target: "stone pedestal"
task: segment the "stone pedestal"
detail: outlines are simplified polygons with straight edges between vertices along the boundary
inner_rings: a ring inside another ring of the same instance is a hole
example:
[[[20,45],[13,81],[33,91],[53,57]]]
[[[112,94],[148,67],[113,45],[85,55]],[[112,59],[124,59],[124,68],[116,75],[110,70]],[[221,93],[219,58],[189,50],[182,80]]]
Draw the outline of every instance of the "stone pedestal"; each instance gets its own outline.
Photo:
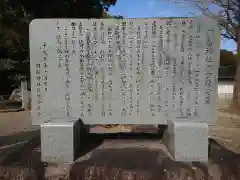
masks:
[[[164,140],[166,145],[173,157],[176,161],[187,162],[198,161],[203,162],[207,162],[208,160],[208,124],[204,123],[202,123],[198,120],[187,119],[183,118],[178,118],[180,119],[173,120],[169,120],[168,123],[168,128],[164,135]]]
[[[78,150],[79,150],[80,144],[80,130],[81,126],[80,124],[80,120],[68,118],[70,119],[64,118],[62,119],[52,120],[51,122],[45,123],[41,125],[41,158],[43,162],[54,163],[71,163],[76,159]]]

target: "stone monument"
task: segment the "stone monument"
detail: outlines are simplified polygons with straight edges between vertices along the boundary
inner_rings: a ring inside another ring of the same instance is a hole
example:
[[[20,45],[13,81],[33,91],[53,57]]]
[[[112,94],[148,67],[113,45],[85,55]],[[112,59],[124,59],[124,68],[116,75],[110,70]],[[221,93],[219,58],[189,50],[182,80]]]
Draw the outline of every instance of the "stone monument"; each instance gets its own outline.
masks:
[[[208,124],[214,124],[216,117],[215,103],[217,95],[218,74],[220,47],[220,31],[218,25],[211,19],[201,17],[199,18],[166,18],[142,19],[36,19],[31,22],[30,27],[31,86],[32,100],[32,121],[34,125],[41,125],[42,139],[42,161],[74,161],[74,143],[73,138],[77,139],[78,134],[74,132],[75,126],[80,120],[84,125],[107,124],[151,124],[155,125],[168,124],[167,146],[177,161],[208,161]]]

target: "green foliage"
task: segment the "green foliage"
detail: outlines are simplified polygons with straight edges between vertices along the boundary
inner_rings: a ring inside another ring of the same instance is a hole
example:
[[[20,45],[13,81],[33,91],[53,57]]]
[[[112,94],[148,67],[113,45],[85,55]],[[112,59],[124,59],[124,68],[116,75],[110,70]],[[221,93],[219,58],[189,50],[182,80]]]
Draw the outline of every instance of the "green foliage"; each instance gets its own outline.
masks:
[[[30,17],[28,17],[25,13],[24,9],[21,5],[16,3],[16,1],[14,5],[10,0],[1,0],[0,3],[0,58],[10,59],[22,61],[28,54],[28,25],[30,21]]]
[[[32,14],[34,18],[92,18],[92,17],[96,18],[100,18],[102,15],[103,10],[107,11],[109,7],[115,3],[115,1],[103,0],[20,0],[22,5],[26,8],[27,12],[31,13]]]

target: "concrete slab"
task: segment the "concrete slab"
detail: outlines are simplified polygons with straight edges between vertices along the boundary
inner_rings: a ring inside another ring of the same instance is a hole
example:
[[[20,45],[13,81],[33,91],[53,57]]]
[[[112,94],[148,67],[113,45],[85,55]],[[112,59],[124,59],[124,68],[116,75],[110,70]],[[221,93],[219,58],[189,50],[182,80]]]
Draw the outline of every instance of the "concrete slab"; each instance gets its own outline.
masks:
[[[168,123],[168,129],[165,133],[165,142],[169,150],[173,156],[176,161],[189,162],[195,161],[206,162],[208,161],[208,124],[204,123],[201,123],[201,121],[187,118],[178,118],[180,119],[169,120]]]
[[[45,123],[41,125],[41,153],[42,157],[41,158],[43,162],[50,162],[59,163],[57,162],[66,163],[71,163],[75,160],[80,141],[80,121],[75,118],[61,118],[53,120],[51,122]]]

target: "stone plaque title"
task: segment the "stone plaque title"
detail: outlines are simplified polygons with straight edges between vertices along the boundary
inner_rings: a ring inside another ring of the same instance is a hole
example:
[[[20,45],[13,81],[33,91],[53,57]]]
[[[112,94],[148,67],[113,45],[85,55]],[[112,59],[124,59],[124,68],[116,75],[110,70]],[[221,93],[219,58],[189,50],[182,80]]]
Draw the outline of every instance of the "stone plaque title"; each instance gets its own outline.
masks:
[[[30,26],[31,85],[32,101],[32,112],[33,124],[38,124],[61,117],[72,117],[81,118],[85,124],[165,124],[167,119],[182,117],[197,118],[208,123],[215,122],[215,104],[217,88],[217,80],[219,59],[220,37],[219,27],[212,20],[199,18],[189,18],[185,19],[177,18],[165,19],[73,19],[35,19]]]

